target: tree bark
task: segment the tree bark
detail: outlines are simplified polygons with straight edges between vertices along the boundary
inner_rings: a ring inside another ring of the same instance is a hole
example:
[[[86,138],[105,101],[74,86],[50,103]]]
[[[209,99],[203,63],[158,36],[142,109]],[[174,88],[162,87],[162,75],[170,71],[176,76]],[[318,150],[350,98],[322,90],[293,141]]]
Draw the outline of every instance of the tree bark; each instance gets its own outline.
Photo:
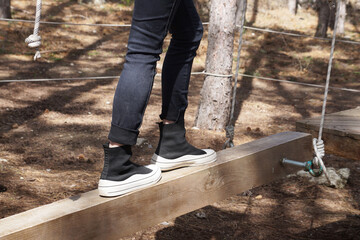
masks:
[[[208,47],[206,65],[206,72],[215,74],[228,75],[232,73],[235,25],[236,21],[236,4],[237,0],[211,0],[210,18],[210,22],[208,40]],[[205,79],[201,92],[201,96],[197,116],[195,122],[196,127],[204,129],[221,130],[225,128],[229,120],[231,101],[231,88],[232,90],[231,78],[227,77],[217,77],[208,75]]]
[[[329,0],[317,0],[318,12],[319,17],[318,20],[318,25],[317,30],[315,36],[318,37],[327,37],[327,29],[329,25],[331,29],[334,29],[335,20],[335,16],[337,8],[337,4],[340,4],[339,9],[339,19],[337,29],[337,34],[344,34],[345,32],[346,9],[347,0],[342,0],[338,1],[332,0],[330,6],[329,5]]]
[[[346,0],[342,0],[340,1],[339,12],[339,19],[337,27],[337,34],[344,34],[345,32],[345,28],[346,12]]]
[[[291,13],[295,15],[296,15],[297,11],[297,0],[288,0],[288,8]]]
[[[321,37],[325,38],[327,35],[327,31],[329,22],[330,14],[330,9],[329,5],[328,0],[317,0],[318,14],[318,24],[315,35],[317,37]]]
[[[332,29],[330,30],[334,30],[335,22],[336,12],[337,8],[337,4],[335,1],[334,4],[330,4],[330,10],[329,23],[329,27]]]
[[[247,0],[237,0],[236,6],[237,4],[236,19],[236,25],[241,25],[241,19],[243,10],[247,8]]]
[[[11,18],[11,11],[10,7],[11,3],[10,4],[11,0],[0,0],[0,18]]]

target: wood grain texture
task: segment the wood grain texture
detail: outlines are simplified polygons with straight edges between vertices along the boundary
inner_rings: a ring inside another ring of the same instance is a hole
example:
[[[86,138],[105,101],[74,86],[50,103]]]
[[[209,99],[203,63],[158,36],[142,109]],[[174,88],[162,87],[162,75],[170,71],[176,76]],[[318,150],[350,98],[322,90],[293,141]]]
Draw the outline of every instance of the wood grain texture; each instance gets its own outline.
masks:
[[[279,163],[283,157],[301,161],[306,161],[312,158],[311,141],[311,135],[297,132],[287,132],[271,136],[229,149],[218,152],[218,162],[202,167],[180,169],[163,174],[163,178],[157,185],[115,198],[100,198],[96,190],[40,207],[0,220],[0,239],[117,239],[161,222],[181,215],[242,192],[256,186],[269,183],[274,180],[283,177],[298,169],[288,166],[284,167]]]
[[[326,152],[335,154],[344,157],[356,160],[360,160],[360,107],[357,108],[326,115],[324,124],[323,139],[325,143],[325,148]],[[310,133],[314,137],[318,137],[318,133],[320,122],[320,116],[315,118],[311,118],[299,121],[296,123],[296,127],[297,131]]]

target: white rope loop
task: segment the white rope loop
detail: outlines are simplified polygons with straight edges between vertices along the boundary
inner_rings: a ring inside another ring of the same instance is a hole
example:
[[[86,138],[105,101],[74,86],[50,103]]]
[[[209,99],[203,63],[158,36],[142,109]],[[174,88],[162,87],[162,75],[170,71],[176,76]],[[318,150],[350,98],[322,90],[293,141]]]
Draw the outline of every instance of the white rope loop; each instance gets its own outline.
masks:
[[[32,34],[30,36],[25,39],[25,43],[29,44],[28,45],[28,47],[33,48],[38,48],[41,44],[41,36]]]
[[[41,57],[40,51],[38,49],[41,45],[41,37],[39,34],[40,21],[41,17],[42,0],[37,0],[36,8],[36,12],[34,29],[33,34],[31,34],[27,39],[26,37],[25,41],[28,45],[28,47],[33,48],[37,48],[37,50],[34,56],[34,61]]]
[[[313,147],[316,155],[313,160],[313,163],[317,166],[321,165],[323,167],[324,163],[323,165],[322,159],[325,155],[325,148],[323,140],[319,140],[315,138],[313,140]]]
[[[323,162],[322,158],[325,156],[325,149],[323,140],[319,140],[315,138],[313,140],[313,147],[315,152],[315,156],[313,159],[313,164],[314,164],[318,166],[320,165],[323,170],[323,174],[324,173],[326,178],[331,186],[334,186],[334,184],[331,180],[327,172],[327,170],[324,163]]]

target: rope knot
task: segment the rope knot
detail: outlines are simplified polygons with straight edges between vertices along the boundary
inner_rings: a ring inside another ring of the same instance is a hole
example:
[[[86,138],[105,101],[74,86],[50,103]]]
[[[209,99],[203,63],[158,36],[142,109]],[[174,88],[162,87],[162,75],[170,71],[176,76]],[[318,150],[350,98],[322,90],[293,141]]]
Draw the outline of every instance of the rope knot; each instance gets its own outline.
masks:
[[[316,166],[319,166],[319,163],[322,162],[322,159],[325,155],[325,148],[323,140],[319,140],[315,138],[313,140],[313,146],[315,153],[316,156],[315,156],[313,161]]]
[[[41,36],[40,36],[36,34],[32,34],[27,38],[25,39],[25,43],[27,43],[30,48],[36,48],[40,46],[41,44]]]

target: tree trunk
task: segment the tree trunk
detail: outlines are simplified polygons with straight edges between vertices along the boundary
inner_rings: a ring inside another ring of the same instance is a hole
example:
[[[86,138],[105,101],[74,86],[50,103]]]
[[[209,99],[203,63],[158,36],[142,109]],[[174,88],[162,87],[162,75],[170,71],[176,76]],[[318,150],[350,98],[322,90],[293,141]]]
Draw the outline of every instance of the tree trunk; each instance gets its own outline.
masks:
[[[321,37],[325,38],[327,35],[327,30],[329,22],[330,14],[330,9],[329,5],[328,0],[317,0],[318,12],[318,24],[317,29],[315,35],[317,37]]]
[[[337,34],[344,34],[345,32],[345,28],[346,12],[346,0],[342,0],[340,1],[339,12],[339,19],[337,27]]]
[[[92,0],[93,3],[97,5],[101,5],[105,3],[105,0]]]
[[[334,2],[334,4],[330,4],[330,10],[329,23],[329,27],[332,29],[330,30],[334,30],[335,20],[337,7],[337,3]]]
[[[232,73],[234,37],[236,18],[236,4],[237,0],[211,0],[210,18],[210,22],[208,40],[208,47],[206,65],[206,72],[215,74],[228,75]],[[205,79],[201,92],[201,97],[195,124],[196,127],[204,129],[223,130],[227,124],[229,120],[231,101],[232,78],[226,77],[217,77],[208,75]]]
[[[335,20],[337,8],[337,4],[340,4],[339,9],[339,19],[337,29],[337,34],[344,34],[345,32],[346,9],[347,0],[342,0],[338,1],[332,0],[328,6],[328,11],[325,5],[327,4],[323,3],[319,4],[320,1],[318,0],[318,7],[320,8],[319,13],[319,22],[317,30],[315,36],[320,37],[326,37],[327,28],[329,25],[331,29],[334,30]],[[326,19],[328,19],[326,28],[325,29]],[[325,0],[324,2],[329,2],[329,0],[327,1]],[[319,24],[321,20],[322,24]]]
[[[296,15],[297,11],[297,0],[288,0],[288,8],[291,13],[295,15]]]
[[[11,18],[10,1],[11,0],[0,0],[0,18]]]
[[[247,8],[247,0],[237,0],[236,6],[237,4],[236,19],[236,25],[241,25],[241,19],[243,10]]]

